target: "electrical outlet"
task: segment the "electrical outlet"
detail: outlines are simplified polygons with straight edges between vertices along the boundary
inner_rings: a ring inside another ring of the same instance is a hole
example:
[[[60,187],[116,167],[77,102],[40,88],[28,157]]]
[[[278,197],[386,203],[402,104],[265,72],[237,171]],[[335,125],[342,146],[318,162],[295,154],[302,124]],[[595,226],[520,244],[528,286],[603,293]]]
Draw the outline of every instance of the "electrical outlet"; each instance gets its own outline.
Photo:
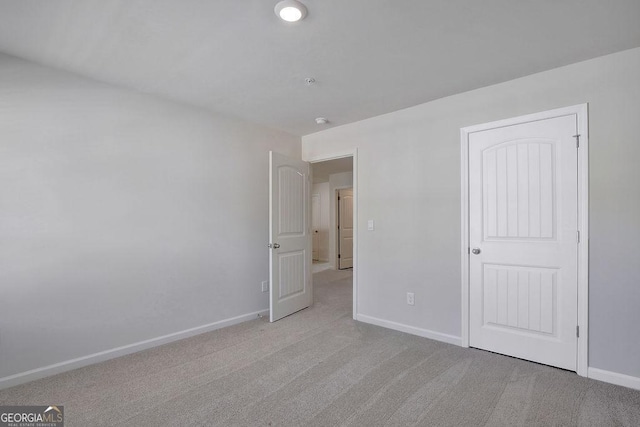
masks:
[[[407,292],[407,304],[413,306],[415,303],[415,297],[414,293],[410,292]]]
[[[262,292],[269,292],[269,281],[263,281],[262,280],[261,285]]]

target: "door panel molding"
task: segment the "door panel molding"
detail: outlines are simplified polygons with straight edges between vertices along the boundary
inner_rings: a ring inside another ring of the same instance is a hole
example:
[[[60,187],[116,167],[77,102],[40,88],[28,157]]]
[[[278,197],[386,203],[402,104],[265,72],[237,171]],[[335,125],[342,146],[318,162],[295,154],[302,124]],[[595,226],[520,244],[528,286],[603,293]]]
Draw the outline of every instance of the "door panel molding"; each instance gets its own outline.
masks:
[[[470,262],[469,221],[469,142],[471,134],[478,132],[526,123],[568,116],[575,116],[578,130],[576,141],[579,142],[577,176],[578,184],[578,230],[579,234],[578,253],[578,297],[577,306],[579,333],[577,348],[577,374],[583,376],[588,376],[588,244],[589,240],[588,215],[588,103],[571,106],[462,128],[460,129],[461,140],[461,259],[461,346],[469,347],[470,280],[469,269]]]

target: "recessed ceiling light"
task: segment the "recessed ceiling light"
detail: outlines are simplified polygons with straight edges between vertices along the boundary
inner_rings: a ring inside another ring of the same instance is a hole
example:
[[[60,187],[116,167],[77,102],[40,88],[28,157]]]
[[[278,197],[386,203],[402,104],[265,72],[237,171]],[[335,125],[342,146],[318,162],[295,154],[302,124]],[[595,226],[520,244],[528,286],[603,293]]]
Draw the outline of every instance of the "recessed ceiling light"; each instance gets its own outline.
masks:
[[[328,123],[329,122],[328,119],[327,119],[323,117],[319,117],[315,119],[315,120],[318,125],[323,125]]]
[[[289,22],[296,22],[300,20],[304,19],[307,13],[307,9],[303,4],[296,0],[284,0],[277,3],[274,9],[276,15],[283,20]]]

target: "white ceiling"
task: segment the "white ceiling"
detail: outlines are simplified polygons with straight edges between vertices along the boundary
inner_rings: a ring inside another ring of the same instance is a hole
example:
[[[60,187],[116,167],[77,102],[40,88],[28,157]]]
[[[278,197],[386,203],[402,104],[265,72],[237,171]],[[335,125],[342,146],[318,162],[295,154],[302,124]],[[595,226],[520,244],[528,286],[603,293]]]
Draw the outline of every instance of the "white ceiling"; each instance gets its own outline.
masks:
[[[238,117],[300,135],[378,115],[453,94],[613,52],[640,46],[640,0],[303,0],[310,12],[305,20],[294,25],[279,21],[273,13],[274,0],[0,0],[0,51],[95,78],[204,107],[221,114]],[[328,117],[330,125],[316,126],[314,117]],[[318,82],[308,88],[303,81],[310,75]]]
[[[345,172],[349,172],[353,170],[353,157],[347,157],[316,163],[312,163],[313,183],[329,182],[329,176],[333,174]]]

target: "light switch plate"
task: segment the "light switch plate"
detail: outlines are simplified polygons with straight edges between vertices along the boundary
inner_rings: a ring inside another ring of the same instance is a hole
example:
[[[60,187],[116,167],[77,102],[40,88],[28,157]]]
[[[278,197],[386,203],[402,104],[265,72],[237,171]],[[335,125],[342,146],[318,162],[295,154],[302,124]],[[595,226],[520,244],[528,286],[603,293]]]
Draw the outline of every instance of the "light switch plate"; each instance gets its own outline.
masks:
[[[374,220],[368,220],[367,225],[368,231],[373,231],[374,229]]]

